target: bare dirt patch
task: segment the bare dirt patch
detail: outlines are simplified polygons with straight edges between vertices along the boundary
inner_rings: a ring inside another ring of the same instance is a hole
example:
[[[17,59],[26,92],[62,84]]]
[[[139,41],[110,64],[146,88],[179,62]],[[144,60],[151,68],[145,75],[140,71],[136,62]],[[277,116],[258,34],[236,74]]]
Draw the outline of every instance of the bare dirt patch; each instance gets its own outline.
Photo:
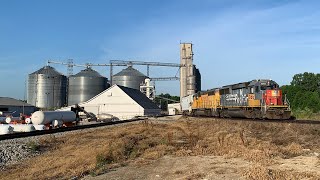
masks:
[[[108,179],[110,180],[127,179],[179,179],[183,180],[188,179],[245,179],[241,175],[241,171],[249,167],[250,163],[241,159],[237,158],[230,159],[226,159],[220,156],[196,156],[180,157],[164,156],[158,160],[150,162],[144,165],[140,165],[136,163],[133,163],[125,167],[119,168],[106,174],[94,177],[88,176],[83,179],[86,180],[101,180]]]

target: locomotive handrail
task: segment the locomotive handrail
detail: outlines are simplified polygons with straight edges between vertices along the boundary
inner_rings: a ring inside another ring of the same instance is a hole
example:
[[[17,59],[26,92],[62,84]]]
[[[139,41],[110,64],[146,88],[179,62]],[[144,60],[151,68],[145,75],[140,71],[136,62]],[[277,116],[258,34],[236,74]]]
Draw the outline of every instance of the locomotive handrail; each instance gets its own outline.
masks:
[[[288,99],[286,94],[285,93],[285,97],[284,101],[288,106],[289,109],[291,109],[291,107],[289,99]]]

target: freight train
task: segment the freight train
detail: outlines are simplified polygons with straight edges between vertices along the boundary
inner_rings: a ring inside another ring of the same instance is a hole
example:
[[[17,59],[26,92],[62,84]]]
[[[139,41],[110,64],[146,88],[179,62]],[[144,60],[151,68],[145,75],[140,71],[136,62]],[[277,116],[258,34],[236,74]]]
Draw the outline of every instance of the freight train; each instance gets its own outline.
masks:
[[[220,88],[215,88],[210,90],[198,92],[198,93],[181,98],[181,107],[184,115],[195,116],[203,116],[224,117],[231,118],[229,117],[258,119],[291,119],[291,111],[289,101],[283,96],[282,92],[279,88],[279,86],[274,80],[259,79],[241,83],[224,86]]]

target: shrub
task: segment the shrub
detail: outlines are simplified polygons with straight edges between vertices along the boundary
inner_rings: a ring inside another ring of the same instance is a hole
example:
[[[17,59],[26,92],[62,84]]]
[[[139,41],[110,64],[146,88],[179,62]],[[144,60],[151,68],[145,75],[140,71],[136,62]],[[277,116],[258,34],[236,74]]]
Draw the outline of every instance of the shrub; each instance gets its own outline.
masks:
[[[40,145],[34,141],[31,141],[27,142],[26,146],[33,152],[36,152],[40,150]]]
[[[114,159],[111,153],[106,153],[108,154],[97,154],[96,159],[96,168],[100,168],[106,165],[114,162]]]

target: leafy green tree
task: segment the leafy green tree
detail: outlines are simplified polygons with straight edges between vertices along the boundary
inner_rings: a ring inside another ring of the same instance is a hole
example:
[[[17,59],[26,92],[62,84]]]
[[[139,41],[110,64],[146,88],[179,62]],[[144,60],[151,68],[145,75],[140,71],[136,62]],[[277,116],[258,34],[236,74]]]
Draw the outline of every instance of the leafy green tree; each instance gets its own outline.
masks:
[[[300,74],[298,74],[294,75],[293,79],[291,83],[291,85],[295,86],[299,86],[300,87],[304,90],[306,91],[319,92],[320,78],[320,74],[317,74],[305,72],[306,73]]]
[[[162,94],[158,95],[159,96],[155,98],[154,102],[158,105],[159,105],[162,110],[167,110],[167,107],[168,103],[172,103],[173,102],[168,100],[179,101],[180,101],[180,97],[178,96],[171,96],[171,95],[167,93],[166,94],[160,93]],[[162,99],[161,97],[165,98],[167,99]]]
[[[281,87],[281,88],[283,92],[289,100],[292,108],[294,110],[301,112],[304,110],[307,110],[314,113],[320,112],[320,74],[316,74],[307,72],[303,73],[302,73],[294,75],[292,80],[291,85],[286,85]]]

